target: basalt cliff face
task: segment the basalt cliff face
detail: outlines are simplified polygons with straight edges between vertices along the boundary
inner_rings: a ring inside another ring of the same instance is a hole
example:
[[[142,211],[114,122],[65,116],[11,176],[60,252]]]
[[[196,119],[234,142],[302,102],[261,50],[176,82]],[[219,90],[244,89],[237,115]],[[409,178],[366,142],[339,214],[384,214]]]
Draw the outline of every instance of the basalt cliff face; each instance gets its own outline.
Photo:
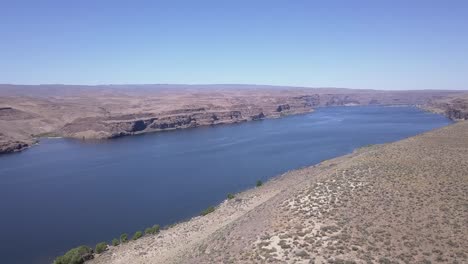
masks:
[[[166,115],[157,113],[137,114],[108,117],[96,117],[80,118],[70,123],[65,124],[64,127],[58,130],[58,134],[70,137],[85,138],[94,138],[98,139],[105,138],[110,138],[143,133],[187,128],[191,128],[199,126],[232,123],[247,121],[264,118],[264,114],[260,111],[256,114],[252,115],[244,114],[240,111],[207,111],[200,109],[200,110],[187,113],[171,115]]]
[[[118,85],[96,86],[46,85],[34,86],[12,85],[0,85],[0,153],[19,151],[33,144],[36,138],[49,135],[85,139],[105,139],[151,132],[242,122],[310,112],[319,107],[369,105],[430,105],[435,109],[446,109],[444,113],[454,119],[466,118],[466,101],[456,101],[461,92],[449,91],[384,91],[329,88],[310,88],[234,85]]]
[[[68,137],[91,139],[96,139],[113,138],[122,136],[161,131],[189,128],[222,124],[227,124],[258,120],[266,118],[276,118],[286,115],[306,113],[313,111],[313,107],[319,104],[307,99],[293,99],[279,105],[273,104],[260,107],[252,104],[236,106],[228,109],[211,109],[207,108],[181,109],[165,112],[142,113],[118,115],[99,117],[78,118],[72,122],[66,124],[55,133]]]
[[[443,114],[449,118],[456,121],[461,120],[468,120],[468,95],[460,95],[454,98],[455,97],[442,98],[437,100],[433,100],[429,102],[425,105],[425,109],[434,112],[438,113]]]
[[[31,141],[22,141],[11,139],[2,135],[0,135],[0,154],[3,154],[17,152],[21,151],[27,148],[33,144],[35,142]]]
[[[299,114],[311,112],[315,107],[347,106],[370,105],[410,105],[424,102],[424,99],[414,99],[395,96],[383,97],[376,96],[370,98],[360,95],[334,94],[314,94],[310,95],[305,95],[295,96],[288,98],[279,98],[274,102],[270,102],[259,105],[253,103],[236,105],[226,108],[196,108],[178,109],[166,112],[143,113],[95,117],[79,118],[65,125],[57,131],[57,134],[68,137],[87,139],[103,139],[151,132],[224,124],[236,123],[248,121],[258,120],[266,118],[274,118],[294,114]]]
[[[15,137],[15,134],[9,135],[4,133],[6,129],[0,131],[0,154],[11,153],[21,151],[27,148],[32,145],[36,141],[30,137],[20,132]],[[19,119],[24,120],[28,120],[36,117],[34,114],[18,110],[11,107],[0,107],[0,123],[7,123],[10,129],[15,126],[15,121]]]

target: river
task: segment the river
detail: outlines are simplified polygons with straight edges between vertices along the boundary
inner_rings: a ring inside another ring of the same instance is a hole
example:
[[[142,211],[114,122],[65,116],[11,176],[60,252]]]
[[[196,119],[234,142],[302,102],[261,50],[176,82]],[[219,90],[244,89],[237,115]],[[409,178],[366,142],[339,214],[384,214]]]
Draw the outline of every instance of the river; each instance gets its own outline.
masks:
[[[155,224],[166,225],[192,217],[211,205],[215,205],[225,199],[227,194],[241,191],[255,186],[257,180],[265,181],[274,176],[289,170],[313,164],[348,153],[361,146],[395,141],[446,125],[452,122],[442,116],[428,113],[412,107],[386,107],[368,106],[319,108],[314,113],[260,121],[157,133],[96,142],[86,142],[68,139],[42,139],[40,143],[24,152],[0,156],[0,253],[3,263],[51,263],[54,257],[78,245],[87,244],[93,247],[98,241],[109,241],[125,232],[130,234]]]

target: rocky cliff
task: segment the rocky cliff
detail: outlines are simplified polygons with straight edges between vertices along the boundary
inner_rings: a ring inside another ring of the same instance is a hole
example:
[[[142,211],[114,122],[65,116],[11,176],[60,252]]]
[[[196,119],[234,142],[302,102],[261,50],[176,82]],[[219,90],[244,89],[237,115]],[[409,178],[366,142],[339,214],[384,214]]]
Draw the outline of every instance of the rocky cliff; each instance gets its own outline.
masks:
[[[287,115],[311,112],[315,108],[320,107],[343,106],[376,105],[411,105],[417,103],[426,103],[425,98],[414,98],[403,96],[399,94],[375,93],[371,94],[316,94],[277,98],[273,101],[255,103],[236,104],[227,108],[215,109],[208,107],[203,107],[176,109],[170,111],[142,113],[81,118],[75,119],[55,132],[61,136],[85,139],[104,139],[144,133],[197,127],[241,122],[271,118],[275,118]],[[456,109],[450,109],[451,115],[456,116],[464,115]]]
[[[252,106],[244,106],[231,110],[224,110],[214,111],[203,108],[195,109],[188,111],[183,109],[169,113],[147,113],[128,115],[115,115],[111,117],[97,117],[79,118],[65,125],[57,131],[57,134],[67,137],[86,139],[104,139],[144,133],[197,127],[260,120],[266,118],[273,118],[285,115],[304,113],[310,112],[313,110],[311,105],[304,102],[299,104],[282,104],[277,106],[267,107],[265,109]]]
[[[0,152],[4,153],[22,150],[31,144],[41,135],[50,135],[84,139],[105,139],[151,132],[234,123],[280,117],[288,115],[307,113],[319,107],[371,105],[428,105],[454,119],[466,119],[466,112],[467,99],[459,96],[463,92],[449,91],[391,91],[359,90],[332,88],[319,88],[279,87],[247,85],[209,85],[205,86],[169,85],[86,86],[52,85],[30,86],[18,85],[0,85]]]
[[[442,114],[455,121],[462,120],[468,120],[468,95],[461,95],[459,96],[446,98],[442,98],[429,101],[423,108],[432,112]]]
[[[0,154],[4,154],[16,152],[21,151],[31,146],[34,142],[32,141],[25,141],[15,140],[5,136],[4,135],[0,133]]]

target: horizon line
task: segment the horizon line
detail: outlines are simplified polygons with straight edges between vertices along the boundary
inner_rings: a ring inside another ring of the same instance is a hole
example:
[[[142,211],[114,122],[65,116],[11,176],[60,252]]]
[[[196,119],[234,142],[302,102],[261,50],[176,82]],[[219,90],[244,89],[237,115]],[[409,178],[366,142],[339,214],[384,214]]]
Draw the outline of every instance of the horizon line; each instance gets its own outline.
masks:
[[[431,88],[413,89],[401,89],[369,88],[353,88],[345,87],[323,86],[309,86],[287,85],[261,84],[235,83],[113,83],[91,84],[76,84],[54,83],[26,84],[16,83],[0,83],[0,87],[5,85],[10,86],[84,86],[88,87],[111,86],[177,86],[250,86],[278,88],[308,89],[335,89],[358,90],[385,91],[468,91],[468,88],[456,89],[435,89]]]

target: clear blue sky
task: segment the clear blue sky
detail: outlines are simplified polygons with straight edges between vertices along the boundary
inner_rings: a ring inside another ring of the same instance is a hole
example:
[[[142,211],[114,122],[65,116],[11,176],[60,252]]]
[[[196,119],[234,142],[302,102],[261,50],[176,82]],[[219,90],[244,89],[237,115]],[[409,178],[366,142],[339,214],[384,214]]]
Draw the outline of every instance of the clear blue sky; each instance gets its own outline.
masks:
[[[0,83],[40,84],[45,83],[83,84],[158,83],[235,83],[389,89],[468,89],[468,1],[418,1],[414,0],[398,1],[320,1],[280,0],[258,1],[254,0],[120,1],[86,0],[74,1],[0,0]]]

